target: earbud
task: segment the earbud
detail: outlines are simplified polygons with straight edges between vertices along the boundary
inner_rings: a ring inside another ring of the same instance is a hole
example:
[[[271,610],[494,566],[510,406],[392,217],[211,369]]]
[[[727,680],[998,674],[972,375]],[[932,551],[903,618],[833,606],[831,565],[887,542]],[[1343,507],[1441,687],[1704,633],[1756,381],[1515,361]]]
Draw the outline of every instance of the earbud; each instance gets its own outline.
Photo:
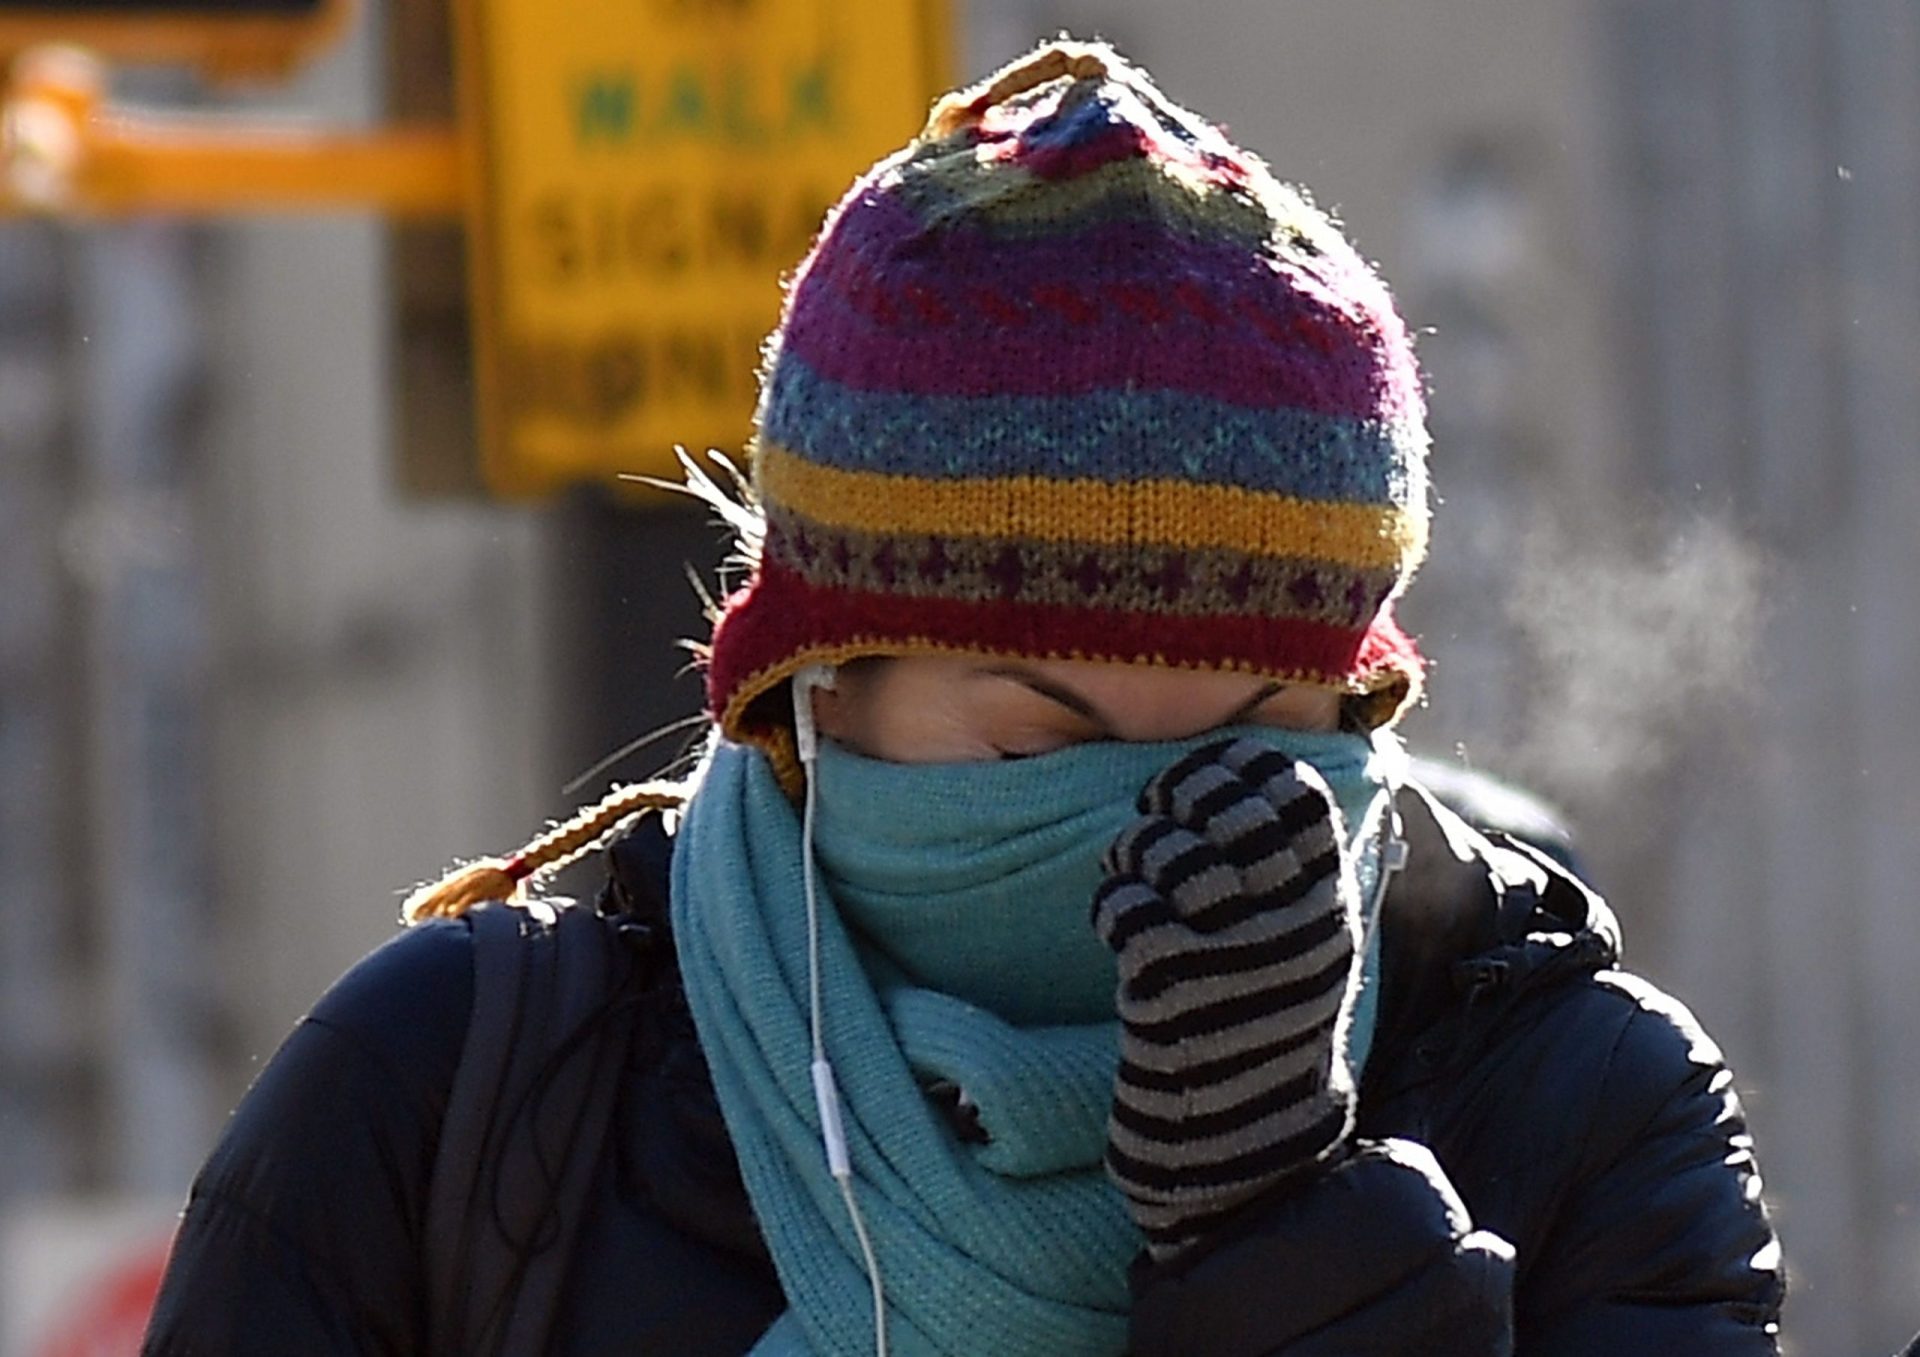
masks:
[[[813,711],[812,692],[816,689],[832,689],[835,682],[835,671],[832,665],[816,664],[804,667],[795,674],[792,680],[792,694],[796,739],[799,757],[803,765],[811,767],[818,755],[818,733]]]

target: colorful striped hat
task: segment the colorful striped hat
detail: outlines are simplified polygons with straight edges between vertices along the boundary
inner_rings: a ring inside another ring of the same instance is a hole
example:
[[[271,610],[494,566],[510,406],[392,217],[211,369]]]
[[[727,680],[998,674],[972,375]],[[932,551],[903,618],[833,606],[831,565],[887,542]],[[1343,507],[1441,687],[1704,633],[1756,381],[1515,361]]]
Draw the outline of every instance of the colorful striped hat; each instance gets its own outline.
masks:
[[[1422,661],[1390,609],[1424,554],[1428,522],[1423,395],[1410,341],[1385,286],[1322,212],[1103,44],[1055,42],[936,106],[921,136],[862,176],[834,210],[791,284],[781,323],[767,345],[751,472],[766,531],[749,581],[726,601],[710,647],[708,685],[713,714],[727,736],[783,751],[790,708],[779,688],[802,666],[879,653],[953,653],[1091,659],[1244,672],[1342,690],[1371,724],[1393,720],[1418,688]]]

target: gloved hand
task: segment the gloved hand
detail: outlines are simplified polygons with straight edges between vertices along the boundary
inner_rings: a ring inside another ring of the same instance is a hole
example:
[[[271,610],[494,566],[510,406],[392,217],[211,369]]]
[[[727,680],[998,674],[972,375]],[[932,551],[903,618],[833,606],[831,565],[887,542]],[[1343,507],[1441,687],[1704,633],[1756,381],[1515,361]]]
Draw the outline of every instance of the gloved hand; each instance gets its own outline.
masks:
[[[1336,1030],[1356,984],[1358,911],[1352,872],[1342,867],[1340,814],[1317,771],[1244,737],[1197,749],[1149,781],[1138,799],[1142,817],[1116,837],[1102,862],[1107,875],[1091,907],[1095,929],[1117,955],[1121,1054],[1110,1118],[1106,1168],[1126,1196],[1156,1260],[1172,1257],[1227,1215],[1289,1174],[1336,1154],[1351,1131],[1355,1093]]]

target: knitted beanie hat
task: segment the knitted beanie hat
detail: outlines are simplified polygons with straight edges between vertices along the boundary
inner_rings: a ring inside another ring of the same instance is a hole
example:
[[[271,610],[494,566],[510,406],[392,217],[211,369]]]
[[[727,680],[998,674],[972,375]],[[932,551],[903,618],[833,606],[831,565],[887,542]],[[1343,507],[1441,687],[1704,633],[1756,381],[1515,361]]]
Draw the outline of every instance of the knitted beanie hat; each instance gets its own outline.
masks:
[[[1251,673],[1350,693],[1370,725],[1394,719],[1418,688],[1422,662],[1390,611],[1424,553],[1428,523],[1423,396],[1410,341],[1385,286],[1322,212],[1103,44],[1057,41],[936,105],[922,134],[853,184],[791,282],[781,322],[767,344],[750,477],[766,526],[750,579],[724,603],[707,656],[710,707],[725,734],[791,757],[784,683],[802,666],[880,653],[944,653],[1103,660]]]

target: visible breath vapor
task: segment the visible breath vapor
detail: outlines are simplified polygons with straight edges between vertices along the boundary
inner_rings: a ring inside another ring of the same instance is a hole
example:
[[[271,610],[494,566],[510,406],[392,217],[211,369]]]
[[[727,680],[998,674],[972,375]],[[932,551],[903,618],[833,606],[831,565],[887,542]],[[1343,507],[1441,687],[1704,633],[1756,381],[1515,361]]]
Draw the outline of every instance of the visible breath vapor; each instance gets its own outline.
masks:
[[[1556,525],[1536,526],[1523,538],[1508,613],[1529,660],[1521,738],[1511,760],[1514,771],[1563,796],[1582,799],[1607,791],[1624,776],[1649,774],[1675,757],[1704,722],[1740,710],[1756,691],[1765,570],[1760,551],[1727,525],[1702,517],[1655,536],[1652,547],[1590,540]]]

